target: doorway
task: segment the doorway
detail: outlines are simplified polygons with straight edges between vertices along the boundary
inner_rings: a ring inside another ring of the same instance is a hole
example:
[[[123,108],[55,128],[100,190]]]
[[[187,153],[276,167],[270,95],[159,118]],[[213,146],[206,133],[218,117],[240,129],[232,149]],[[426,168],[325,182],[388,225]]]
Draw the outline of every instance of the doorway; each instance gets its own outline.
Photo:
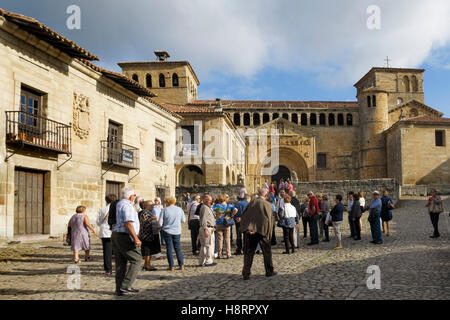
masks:
[[[274,168],[272,172],[271,181],[276,181],[276,185],[278,186],[281,179],[282,179],[285,181],[287,180],[285,179],[291,178],[291,173],[289,169],[285,166],[281,165],[279,166]]]

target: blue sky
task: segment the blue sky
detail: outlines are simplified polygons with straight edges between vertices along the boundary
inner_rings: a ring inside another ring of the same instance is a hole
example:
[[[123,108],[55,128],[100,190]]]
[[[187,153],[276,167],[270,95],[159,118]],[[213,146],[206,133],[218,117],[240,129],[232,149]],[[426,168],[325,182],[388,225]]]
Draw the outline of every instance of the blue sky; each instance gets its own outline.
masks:
[[[168,50],[172,60],[187,60],[191,62],[201,82],[198,92],[200,99],[212,99],[219,97],[226,99],[303,100],[354,101],[356,92],[352,85],[373,66],[383,66],[385,57],[389,54],[393,67],[425,68],[424,85],[426,103],[450,117],[450,1],[444,0],[425,1],[417,0],[319,0],[315,1],[261,0],[186,0],[129,0],[125,2],[117,0],[34,0],[0,0],[0,7],[34,17],[100,57],[100,66],[120,72],[117,61],[154,60],[153,50]],[[69,30],[66,26],[67,15],[66,8],[73,3],[81,8],[81,30]],[[367,20],[379,22],[379,29],[367,28]],[[375,4],[380,10],[377,17],[368,8]]]

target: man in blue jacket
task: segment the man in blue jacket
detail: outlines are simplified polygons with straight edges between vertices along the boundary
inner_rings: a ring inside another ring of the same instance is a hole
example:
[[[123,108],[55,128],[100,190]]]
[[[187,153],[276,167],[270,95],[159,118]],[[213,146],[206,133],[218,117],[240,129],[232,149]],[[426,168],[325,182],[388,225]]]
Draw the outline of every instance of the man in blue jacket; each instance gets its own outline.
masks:
[[[244,210],[250,201],[251,199],[250,195],[246,194],[245,194],[244,198],[237,203],[233,212],[234,216],[233,217],[235,221],[236,235],[237,239],[236,240],[236,250],[235,255],[241,255],[242,253],[242,234],[240,231],[240,223],[242,214]]]

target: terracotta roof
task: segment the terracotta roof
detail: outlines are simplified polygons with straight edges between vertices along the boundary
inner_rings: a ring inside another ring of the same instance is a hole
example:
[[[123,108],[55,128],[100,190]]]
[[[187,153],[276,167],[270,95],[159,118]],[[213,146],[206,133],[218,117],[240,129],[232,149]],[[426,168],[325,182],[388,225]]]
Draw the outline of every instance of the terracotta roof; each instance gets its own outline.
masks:
[[[152,64],[156,65],[160,64],[173,65],[184,65],[188,66],[196,81],[197,85],[201,85],[200,84],[199,80],[194,70],[188,61],[127,61],[125,62],[118,62],[117,64],[123,69],[124,66],[136,64]]]
[[[165,103],[161,103],[162,105],[173,112],[177,113],[178,114],[208,114],[206,113],[213,114],[223,114],[223,112],[221,111],[215,111],[213,107],[198,106],[184,105]]]
[[[106,77],[119,84],[125,88],[131,91],[140,96],[147,97],[156,97],[157,95],[153,93],[146,88],[141,85],[137,82],[119,73],[102,68],[84,59],[80,59],[83,63],[95,70],[101,73]]]
[[[439,117],[443,116],[443,113],[421,102],[415,99],[413,99],[398,105],[388,111],[391,113],[397,110],[409,105],[414,104],[428,111],[433,113],[437,116]]]
[[[435,124],[446,124],[450,125],[450,118],[437,117],[427,116],[418,116],[416,117],[408,118],[401,120],[400,121],[400,122],[413,123]]]
[[[54,31],[35,19],[24,15],[12,12],[0,8],[0,16],[1,16],[17,25],[22,29],[32,34],[38,38],[50,44],[56,48],[64,52],[74,58],[80,58],[88,60],[100,60],[97,56],[91,53],[75,43]]]
[[[221,100],[222,106],[225,109],[273,109],[314,109],[318,108],[322,109],[345,108],[358,108],[358,103],[352,101],[348,102],[326,101],[272,101],[250,100]],[[196,100],[186,105],[189,106],[195,106],[199,107],[210,106],[208,105],[214,106],[216,102],[215,100]]]

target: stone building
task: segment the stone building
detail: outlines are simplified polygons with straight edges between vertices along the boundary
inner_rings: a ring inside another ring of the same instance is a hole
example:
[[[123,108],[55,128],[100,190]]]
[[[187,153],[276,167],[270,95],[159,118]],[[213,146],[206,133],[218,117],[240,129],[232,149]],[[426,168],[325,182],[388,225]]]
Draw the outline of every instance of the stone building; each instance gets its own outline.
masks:
[[[378,68],[374,67],[355,84],[357,101],[351,102],[321,101],[258,101],[220,100],[220,113],[214,112],[219,100],[195,100],[196,95],[186,95],[186,89],[173,86],[164,88],[166,94],[160,97],[160,102],[183,117],[182,126],[206,119],[211,122],[227,115],[245,140],[245,170],[239,171],[244,173],[246,186],[253,191],[267,181],[290,178],[301,182],[390,178],[394,178],[401,184],[450,183],[448,138],[450,127],[450,119],[442,117],[443,113],[425,104],[423,85],[424,69],[392,68]],[[132,62],[119,64],[127,76],[138,75],[142,85],[146,74],[160,73],[170,80],[175,72],[166,52],[165,58],[155,62]],[[201,170],[192,171],[196,178],[184,181],[178,177],[178,185],[206,183],[224,183],[223,167],[218,169],[218,177],[216,167],[202,163]],[[188,78],[195,74],[189,64],[186,72],[176,71]],[[273,154],[280,160],[274,164],[270,163]],[[260,140],[263,131],[266,139]]]
[[[104,203],[104,196],[108,193],[119,193],[120,188],[129,184],[135,187],[136,193],[147,198],[175,194],[175,170],[174,159],[175,131],[181,117],[154,101],[155,93],[120,74],[100,68],[90,62],[99,58],[34,19],[0,9],[0,83],[1,91],[0,119],[0,237],[14,237],[35,234],[60,234],[66,230],[66,224],[78,205],[85,205],[93,224],[98,210]]]

